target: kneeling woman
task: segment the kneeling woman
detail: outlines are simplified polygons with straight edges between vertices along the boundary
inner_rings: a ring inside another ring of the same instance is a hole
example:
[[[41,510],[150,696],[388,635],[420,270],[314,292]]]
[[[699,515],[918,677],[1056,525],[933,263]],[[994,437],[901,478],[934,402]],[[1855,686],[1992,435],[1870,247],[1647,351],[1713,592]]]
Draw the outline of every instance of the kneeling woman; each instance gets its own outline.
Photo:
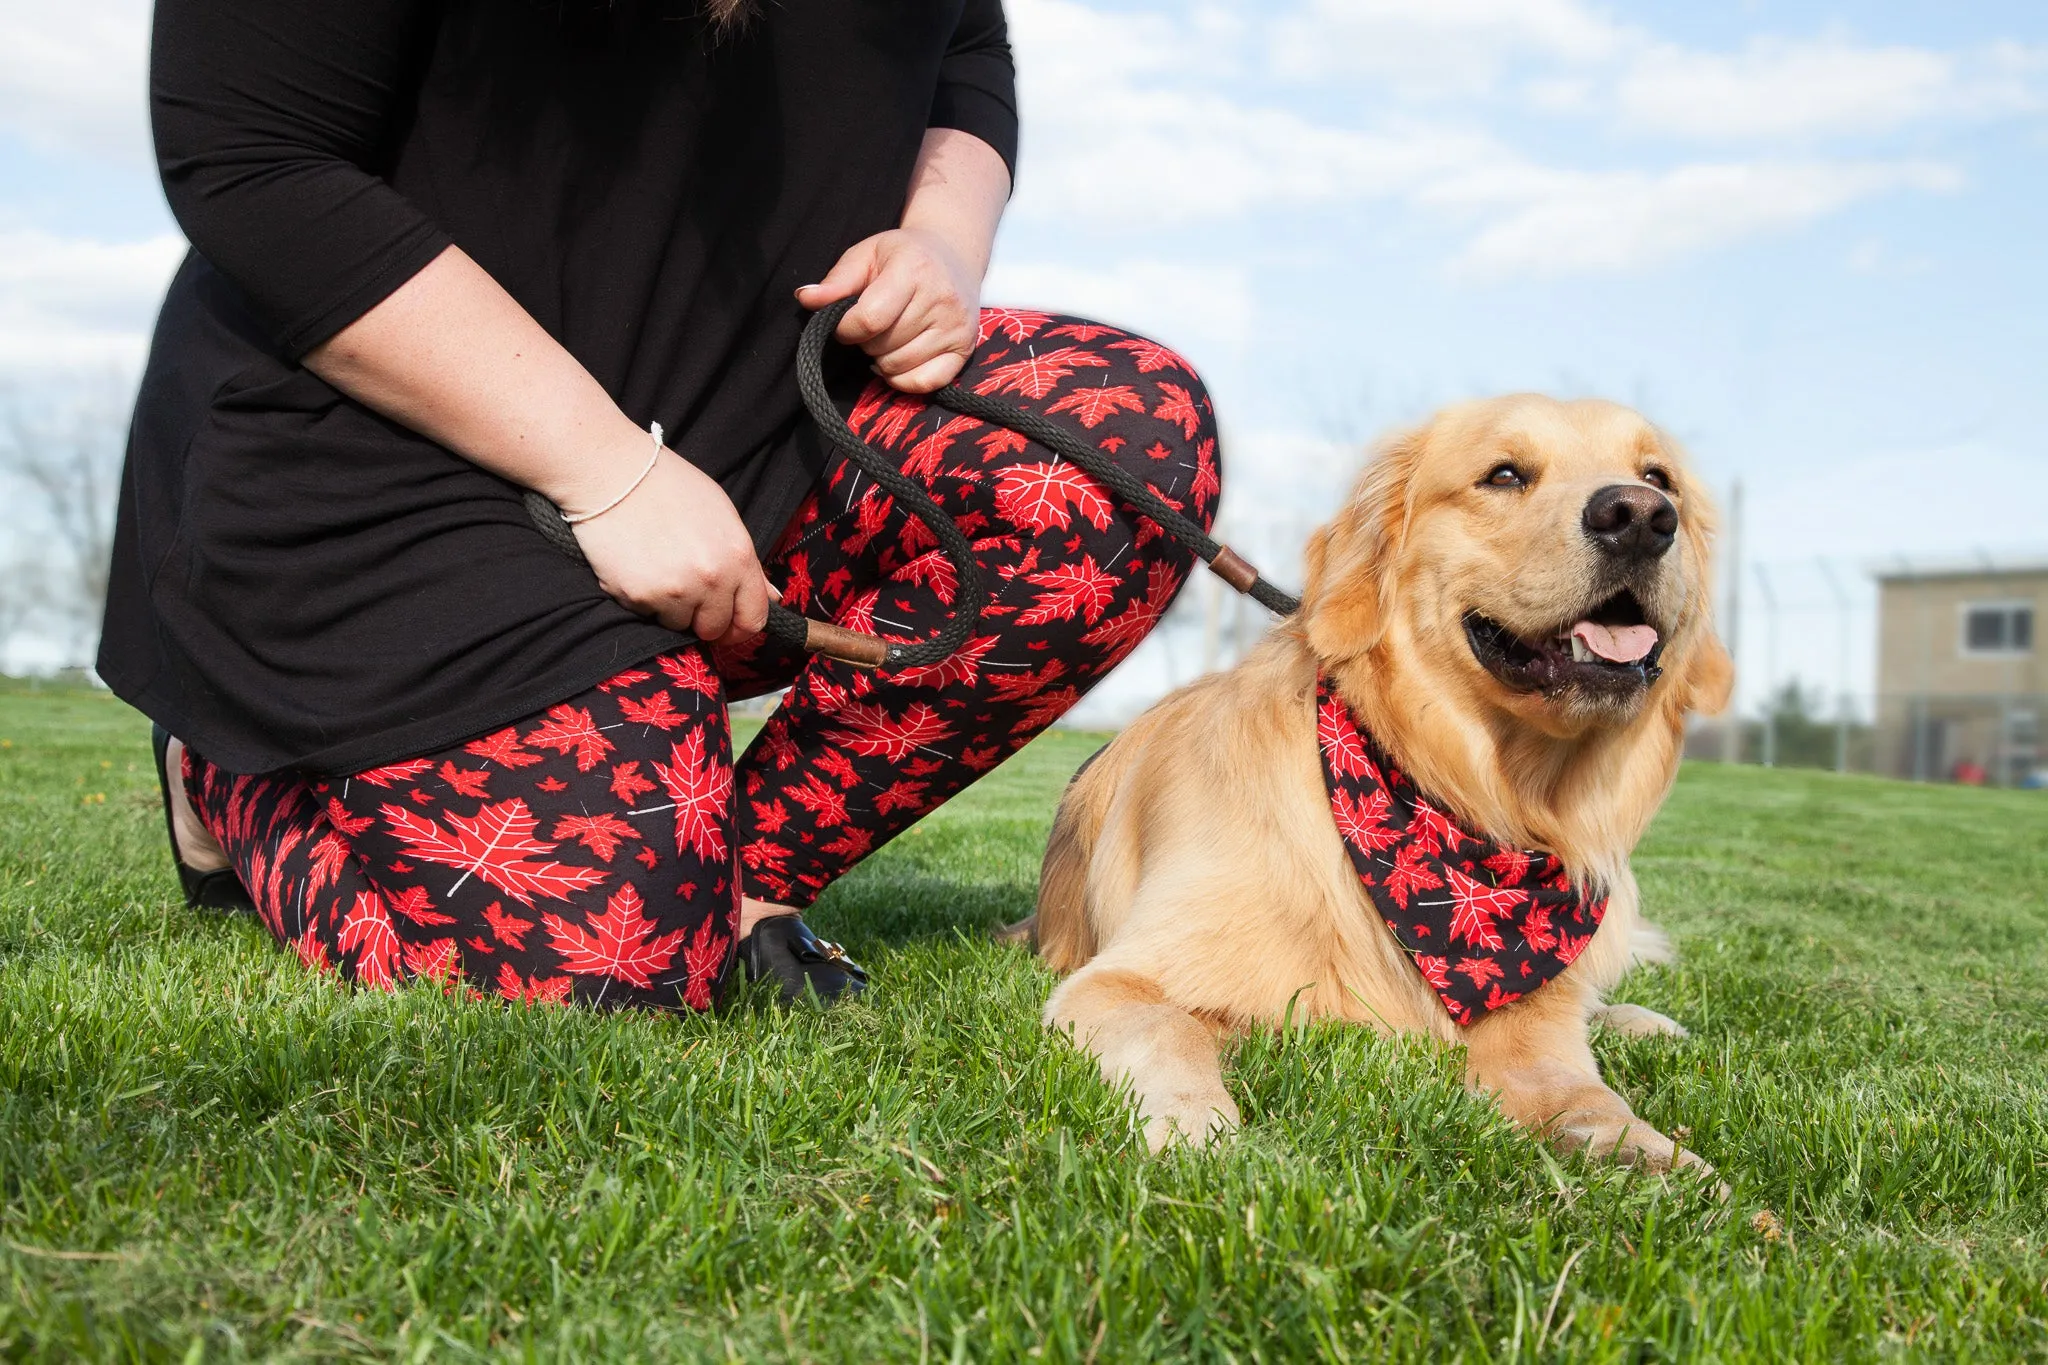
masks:
[[[1210,407],[1197,378],[1166,348],[1092,322],[977,305],[1017,143],[1013,75],[999,0],[902,7],[778,6],[747,0],[450,0],[158,0],[150,89],[164,188],[193,246],[160,316],[130,439],[100,672],[157,723],[174,849],[190,901],[252,908],[307,963],[371,986],[441,976],[513,998],[704,1009],[733,967],[828,999],[864,985],[863,971],[797,917],[833,880],[1053,722],[1148,633],[1187,575],[1191,559],[1052,453],[918,398],[952,379],[1072,424],[1204,523],[1214,512],[1219,475]],[[882,675],[779,651],[758,636],[769,602],[900,639],[928,636],[946,616],[954,575],[926,531],[826,447],[801,411],[792,360],[806,312],[857,292],[834,385],[863,435],[894,454],[970,536],[992,591],[981,632],[945,664]],[[533,530],[519,499],[537,489],[569,514],[589,568],[561,556]],[[790,688],[749,750],[733,761],[726,700]]]

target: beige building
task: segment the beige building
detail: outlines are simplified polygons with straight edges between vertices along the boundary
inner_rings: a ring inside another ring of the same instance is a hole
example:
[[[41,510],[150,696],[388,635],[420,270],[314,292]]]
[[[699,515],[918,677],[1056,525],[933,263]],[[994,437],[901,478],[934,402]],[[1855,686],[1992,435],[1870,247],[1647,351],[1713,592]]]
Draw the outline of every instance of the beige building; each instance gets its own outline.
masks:
[[[2002,785],[2037,784],[2048,772],[2048,735],[2044,735],[2044,711],[2048,711],[2048,668],[2044,668],[2040,631],[2048,606],[2048,560],[2002,562],[1986,559],[1971,563],[1903,566],[1878,572],[1878,770],[1921,780],[1975,779]]]

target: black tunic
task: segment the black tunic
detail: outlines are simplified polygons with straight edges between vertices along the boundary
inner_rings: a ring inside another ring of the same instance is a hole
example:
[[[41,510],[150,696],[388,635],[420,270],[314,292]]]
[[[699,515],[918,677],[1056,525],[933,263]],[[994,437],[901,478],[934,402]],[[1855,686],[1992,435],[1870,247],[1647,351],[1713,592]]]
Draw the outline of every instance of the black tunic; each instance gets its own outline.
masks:
[[[804,315],[791,291],[823,276],[846,246],[897,224],[924,129],[943,125],[976,134],[1015,164],[1014,80],[1000,0],[770,0],[737,36],[713,37],[690,0],[158,0],[150,94],[160,166],[170,206],[194,247],[169,288],[144,376],[129,442],[99,670],[111,688],[229,770],[356,771],[437,747],[531,713],[677,643],[680,637],[619,607],[529,527],[514,486],[339,394],[296,363],[455,242],[471,255],[593,374],[635,422],[661,421],[672,447],[722,483],[764,550],[811,487],[824,453],[801,410],[790,363]]]

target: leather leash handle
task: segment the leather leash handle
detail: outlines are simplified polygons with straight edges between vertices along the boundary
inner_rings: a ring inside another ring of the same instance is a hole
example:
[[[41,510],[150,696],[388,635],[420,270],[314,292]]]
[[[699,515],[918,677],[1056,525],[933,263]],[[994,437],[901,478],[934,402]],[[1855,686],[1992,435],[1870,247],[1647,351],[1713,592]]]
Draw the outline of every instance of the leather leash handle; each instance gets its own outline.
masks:
[[[887,661],[888,642],[826,622],[806,617],[782,605],[771,603],[764,634],[780,644],[867,669],[878,668]],[[537,492],[528,491],[523,498],[525,510],[534,527],[554,548],[576,561],[587,563],[571,527],[553,502]]]
[[[873,669],[881,667],[888,659],[888,643],[877,637],[850,630],[815,618],[799,617],[805,629],[804,650],[859,667]],[[772,604],[771,612],[788,610]]]

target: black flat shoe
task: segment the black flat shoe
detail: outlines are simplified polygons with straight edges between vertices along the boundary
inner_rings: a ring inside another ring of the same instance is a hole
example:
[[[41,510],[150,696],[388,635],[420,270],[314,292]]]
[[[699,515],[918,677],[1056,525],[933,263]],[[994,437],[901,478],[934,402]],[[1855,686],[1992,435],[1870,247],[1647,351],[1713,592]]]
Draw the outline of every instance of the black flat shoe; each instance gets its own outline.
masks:
[[[224,914],[256,914],[255,907],[232,867],[203,872],[190,868],[182,859],[172,812],[171,785],[172,777],[168,770],[167,751],[171,736],[160,726],[152,726],[152,745],[164,808],[168,839],[186,904]]]
[[[812,991],[823,1004],[861,993],[867,985],[868,973],[838,945],[815,936],[797,915],[776,915],[760,920],[738,946],[738,961],[748,981],[770,980],[779,986],[781,1004],[793,1004]]]

